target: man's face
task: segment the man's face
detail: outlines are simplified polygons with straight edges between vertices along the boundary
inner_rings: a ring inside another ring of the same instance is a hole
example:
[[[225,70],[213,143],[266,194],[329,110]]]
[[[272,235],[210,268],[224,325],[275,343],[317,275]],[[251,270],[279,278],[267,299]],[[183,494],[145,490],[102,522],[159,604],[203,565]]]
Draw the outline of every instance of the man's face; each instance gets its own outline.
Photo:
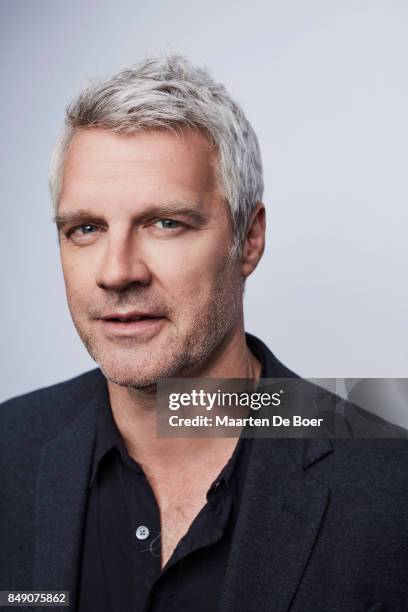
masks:
[[[198,132],[189,132],[179,135],[164,131],[152,131],[122,136],[96,128],[77,131],[70,146],[66,160],[57,222],[60,230],[61,257],[69,307],[76,328],[87,349],[110,381],[127,386],[144,387],[163,377],[198,375],[204,370],[221,341],[236,328],[242,315],[242,280],[239,262],[230,261],[229,252],[232,242],[231,222],[216,180],[214,165],[216,158],[206,138]]]

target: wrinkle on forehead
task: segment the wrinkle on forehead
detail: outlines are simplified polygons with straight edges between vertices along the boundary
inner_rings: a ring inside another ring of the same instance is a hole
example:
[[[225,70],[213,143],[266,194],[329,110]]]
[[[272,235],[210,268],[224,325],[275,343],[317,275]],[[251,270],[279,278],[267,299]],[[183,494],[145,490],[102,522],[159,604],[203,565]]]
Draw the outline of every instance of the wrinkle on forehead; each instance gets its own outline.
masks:
[[[148,174],[153,174],[162,167],[181,164],[185,159],[186,151],[188,151],[190,165],[194,163],[202,170],[209,170],[213,178],[214,162],[216,163],[217,157],[213,148],[206,137],[198,131],[190,131],[177,134],[163,130],[140,132],[129,134],[118,134],[99,128],[79,129],[73,137],[67,153],[64,169],[64,174],[77,173],[89,174],[91,164],[96,175],[114,176],[118,173],[132,176],[141,172]],[[179,171],[183,169],[178,165]]]
[[[217,173],[215,169],[217,157],[213,148],[208,139],[198,131],[190,131],[178,134],[166,131],[152,131],[129,134],[118,134],[98,128],[78,130],[74,136],[67,154],[59,209],[95,206],[116,204],[123,203],[127,208],[136,206],[159,205],[174,200],[194,202],[197,208],[212,210],[212,214],[225,216],[226,208],[222,192],[218,188]]]

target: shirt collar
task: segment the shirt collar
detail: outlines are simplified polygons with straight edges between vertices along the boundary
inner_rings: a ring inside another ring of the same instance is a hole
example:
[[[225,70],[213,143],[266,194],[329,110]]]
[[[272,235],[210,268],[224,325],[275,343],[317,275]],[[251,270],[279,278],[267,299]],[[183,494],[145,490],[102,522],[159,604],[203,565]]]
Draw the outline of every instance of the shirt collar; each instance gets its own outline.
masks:
[[[96,430],[96,441],[89,483],[90,488],[93,485],[99,466],[104,457],[113,449],[116,448],[123,458],[128,455],[126,448],[114,420],[111,409],[107,387],[105,382],[106,390],[104,399],[101,403],[98,410]]]

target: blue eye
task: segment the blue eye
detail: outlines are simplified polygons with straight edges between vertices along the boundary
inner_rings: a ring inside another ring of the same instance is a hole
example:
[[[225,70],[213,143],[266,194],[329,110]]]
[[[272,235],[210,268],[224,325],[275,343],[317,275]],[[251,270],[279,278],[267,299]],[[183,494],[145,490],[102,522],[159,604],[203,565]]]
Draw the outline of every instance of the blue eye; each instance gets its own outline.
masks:
[[[91,235],[96,233],[98,229],[95,225],[88,223],[70,229],[66,233],[66,238],[67,238],[78,244],[83,242],[87,236],[91,237]]]
[[[86,234],[93,233],[91,232],[95,229],[94,226],[93,226],[89,224],[85,224],[87,225],[83,225],[79,228],[78,229],[84,234]]]
[[[161,224],[162,224],[162,228],[165,229],[175,229],[181,226],[182,224],[181,222],[169,219],[161,219],[155,222]]]

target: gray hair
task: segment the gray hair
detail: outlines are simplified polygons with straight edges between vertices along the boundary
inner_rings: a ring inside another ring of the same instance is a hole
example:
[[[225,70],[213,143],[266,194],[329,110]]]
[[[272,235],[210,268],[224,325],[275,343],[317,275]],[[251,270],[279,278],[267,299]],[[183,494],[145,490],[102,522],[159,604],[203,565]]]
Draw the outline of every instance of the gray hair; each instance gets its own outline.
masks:
[[[180,55],[171,55],[161,59],[150,58],[108,79],[91,82],[73,101],[67,108],[64,130],[55,147],[51,161],[49,179],[50,192],[55,210],[57,209],[62,186],[63,171],[66,154],[76,130],[80,128],[98,127],[118,133],[129,133],[154,129],[176,130],[186,128],[197,129],[204,133],[215,147],[218,155],[217,171],[219,183],[228,206],[234,233],[233,255],[239,254],[244,241],[249,218],[257,203],[262,200],[263,190],[262,165],[258,141],[255,133],[240,107],[232,99],[223,85],[215,82],[206,70],[196,66]]]

